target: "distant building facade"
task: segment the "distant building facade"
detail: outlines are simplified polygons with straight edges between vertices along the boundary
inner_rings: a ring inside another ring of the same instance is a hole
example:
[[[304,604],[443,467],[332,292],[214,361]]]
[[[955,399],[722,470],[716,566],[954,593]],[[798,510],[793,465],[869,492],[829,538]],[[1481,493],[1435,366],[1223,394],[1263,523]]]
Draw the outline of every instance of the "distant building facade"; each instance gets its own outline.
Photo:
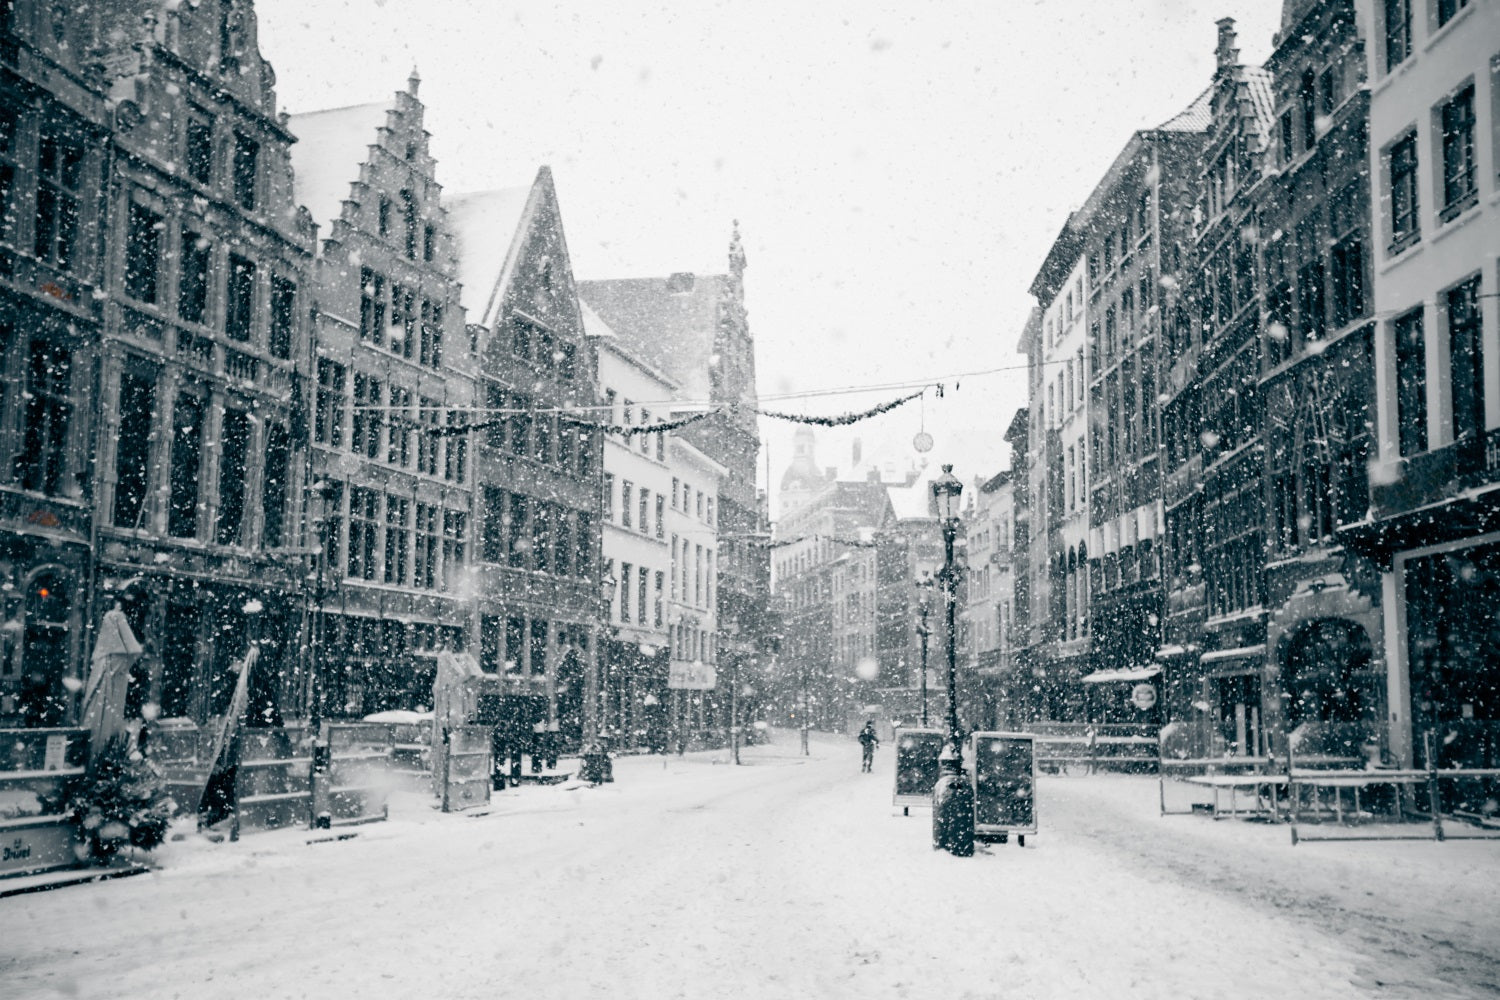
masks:
[[[1258,708],[1270,746],[1299,731],[1311,736],[1318,728],[1379,724],[1385,717],[1385,670],[1380,648],[1380,599],[1374,566],[1340,543],[1339,529],[1364,519],[1371,505],[1367,469],[1374,454],[1375,325],[1372,318],[1372,254],[1364,43],[1352,0],[1294,0],[1283,4],[1282,22],[1266,69],[1272,74],[1275,121],[1262,169],[1269,179],[1259,201],[1263,337],[1260,385],[1265,495],[1265,648],[1220,643],[1202,653],[1205,675],[1223,691],[1245,688],[1250,719]],[[1255,747],[1252,731],[1241,732],[1240,709],[1218,710],[1221,739],[1243,750]]]
[[[975,720],[986,726],[993,725],[1001,699],[999,683],[1015,666],[1011,643],[1014,618],[1015,585],[1012,570],[1013,538],[1015,527],[1015,492],[1009,469],[974,484],[966,521],[968,573],[964,582],[962,610],[968,653],[966,667],[976,679],[983,706]]]
[[[672,436],[668,444],[668,461],[671,474],[667,512],[670,564],[668,574],[666,623],[669,678],[676,681],[661,697],[670,713],[669,725],[679,740],[709,740],[713,704],[711,694],[718,686],[720,657],[718,620],[717,537],[719,526],[719,491],[727,470],[684,437]]]
[[[765,499],[756,488],[759,450],[754,345],[744,301],[745,256],[737,229],[730,242],[727,274],[704,275],[682,272],[663,278],[589,280],[578,283],[579,298],[611,327],[638,358],[677,381],[684,401],[671,414],[683,417],[710,407],[711,415],[682,429],[679,435],[725,471],[719,487],[716,517],[718,551],[716,555],[718,645],[721,673],[741,677],[740,684],[758,691],[772,659],[769,608],[768,512]],[[730,694],[722,683],[717,688],[717,712],[728,714]]]
[[[607,579],[616,581],[609,616],[609,647],[605,652],[604,703],[609,713],[607,726],[632,745],[656,738],[663,725],[671,651],[669,637],[669,578],[675,581],[677,545],[696,543],[700,554],[696,581],[702,590],[703,535],[680,541],[674,532],[669,548],[668,501],[677,508],[680,479],[672,474],[670,451],[674,442],[669,431],[631,434],[609,433],[604,438],[604,506],[602,514],[602,539]],[[585,323],[596,345],[601,391],[606,408],[599,413],[609,424],[625,428],[650,426],[668,415],[677,384],[633,355],[585,308]]]

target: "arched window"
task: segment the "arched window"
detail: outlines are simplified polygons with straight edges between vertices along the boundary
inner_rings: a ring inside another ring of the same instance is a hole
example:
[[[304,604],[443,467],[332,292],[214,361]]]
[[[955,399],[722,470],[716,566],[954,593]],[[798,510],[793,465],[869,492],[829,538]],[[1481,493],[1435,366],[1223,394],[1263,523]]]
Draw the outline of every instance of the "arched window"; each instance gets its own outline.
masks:
[[[72,607],[71,581],[61,569],[44,569],[31,577],[25,592],[25,627],[22,647],[18,707],[23,726],[30,728],[59,726],[65,721],[69,699],[62,682],[67,669],[70,644],[69,623]]]
[[[1352,722],[1361,720],[1365,708],[1357,675],[1367,667],[1371,658],[1370,643],[1363,630],[1354,623],[1338,619],[1325,619],[1310,624],[1296,634],[1288,648],[1284,680],[1289,698],[1287,707],[1288,721],[1294,727],[1304,722]]]

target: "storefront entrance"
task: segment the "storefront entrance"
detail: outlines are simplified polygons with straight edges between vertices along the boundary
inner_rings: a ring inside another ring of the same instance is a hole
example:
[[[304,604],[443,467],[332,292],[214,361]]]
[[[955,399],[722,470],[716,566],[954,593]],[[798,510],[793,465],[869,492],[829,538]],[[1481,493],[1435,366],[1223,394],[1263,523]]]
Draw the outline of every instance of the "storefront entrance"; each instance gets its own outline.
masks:
[[[1500,766],[1500,543],[1414,558],[1406,561],[1404,574],[1414,752],[1418,766],[1426,766],[1423,733],[1433,732],[1439,767],[1470,767],[1491,768]]]
[[[1373,719],[1372,707],[1375,701],[1373,687],[1380,680],[1369,675],[1373,649],[1363,628],[1353,622],[1341,619],[1324,619],[1309,623],[1294,635],[1287,650],[1284,673],[1289,729],[1305,723],[1353,723]]]
[[[27,585],[24,611],[25,621],[14,695],[21,726],[28,728],[61,726],[66,720],[71,699],[63,683],[68,668],[71,638],[69,624],[72,602],[70,582],[62,572],[46,570],[32,577]]]
[[[1236,756],[1259,756],[1264,748],[1261,714],[1261,678],[1256,672],[1214,678],[1210,682],[1216,687],[1219,734],[1227,751]]]

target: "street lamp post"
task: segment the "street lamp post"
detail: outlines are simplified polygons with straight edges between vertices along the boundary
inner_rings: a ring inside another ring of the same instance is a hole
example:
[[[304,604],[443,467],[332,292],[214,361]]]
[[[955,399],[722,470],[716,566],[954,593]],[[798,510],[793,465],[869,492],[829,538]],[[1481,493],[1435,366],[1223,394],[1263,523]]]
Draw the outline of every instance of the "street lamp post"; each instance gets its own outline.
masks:
[[[801,749],[804,756],[810,756],[810,720],[808,698],[807,673],[806,656],[799,656],[798,663],[798,670],[800,690],[800,707]]]
[[[311,816],[310,825],[314,828],[326,828],[331,822],[328,800],[328,772],[331,766],[331,749],[322,736],[322,712],[325,696],[322,669],[322,640],[325,628],[324,613],[328,543],[329,508],[336,490],[335,484],[327,479],[319,479],[309,487],[318,499],[318,511],[314,523],[317,533],[317,543],[312,555],[316,568],[313,612],[311,616],[307,647],[309,658],[307,670],[309,725],[312,753],[309,779]]]
[[[920,638],[920,657],[921,677],[920,681],[921,703],[921,726],[925,728],[929,725],[928,710],[928,643],[931,632],[928,622],[930,611],[930,590],[931,584],[929,580],[923,580],[918,584],[922,589],[919,601],[919,611],[920,619],[917,631]]]
[[[957,715],[955,597],[957,571],[954,561],[954,549],[962,484],[952,473],[952,465],[944,465],[942,475],[931,483],[944,542],[945,560],[940,576],[943,585],[948,645],[947,654],[948,738],[940,756],[940,773],[933,792],[933,836],[935,849],[944,849],[956,856],[972,856],[974,849],[973,789],[963,768],[961,735]]]
[[[599,632],[596,645],[599,665],[597,720],[596,731],[592,740],[583,747],[581,777],[585,780],[597,783],[613,781],[612,768],[606,741],[608,712],[609,662],[609,635],[613,604],[618,581],[607,569],[601,577],[601,607]]]
[[[739,653],[732,649],[730,662],[732,670],[732,677],[730,685],[730,709],[728,721],[730,751],[732,763],[736,765],[740,764],[738,719],[739,673]],[[731,645],[735,645],[739,630],[739,623],[731,621],[726,630],[730,637]]]

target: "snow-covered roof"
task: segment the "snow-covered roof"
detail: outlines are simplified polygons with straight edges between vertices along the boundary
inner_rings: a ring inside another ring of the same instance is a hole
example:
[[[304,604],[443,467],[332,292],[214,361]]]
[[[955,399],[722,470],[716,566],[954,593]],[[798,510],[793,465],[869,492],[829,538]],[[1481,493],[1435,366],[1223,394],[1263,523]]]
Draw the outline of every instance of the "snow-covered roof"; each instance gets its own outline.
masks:
[[[919,479],[908,485],[886,485],[886,492],[891,504],[894,516],[898,520],[907,520],[935,518],[930,479]]]
[[[583,322],[585,336],[614,340],[618,339],[618,335],[599,314],[586,303],[580,300],[580,311]]]
[[[1270,71],[1260,67],[1246,67],[1245,72],[1245,80],[1257,119],[1262,128],[1268,131],[1275,117],[1274,75]]]
[[[535,183],[528,186],[452,195],[442,199],[448,214],[449,226],[455,240],[459,279],[462,283],[461,301],[471,322],[491,326],[500,304],[495,293],[520,238],[520,228],[536,187]]]
[[[360,166],[369,160],[369,147],[378,143],[378,131],[385,123],[394,102],[385,101],[291,115],[287,128],[299,138],[290,149],[294,178],[294,196],[298,203],[308,208],[326,239],[333,221],[341,216],[342,202],[350,196],[350,185],[360,180]]]
[[[1264,643],[1253,645],[1205,652],[1200,657],[1200,663],[1206,664],[1211,663],[1253,658],[1263,658],[1266,653],[1266,647]]]
[[[1186,108],[1158,126],[1155,131],[1180,132],[1204,132],[1212,125],[1212,101],[1213,87],[1209,86]]]
[[[578,297],[599,314],[618,335],[631,353],[674,378],[682,387],[682,398],[702,402],[710,398],[709,374],[713,366],[720,302],[724,298],[729,278],[723,275],[697,275],[682,273],[670,277],[579,281]]]
[[[1145,666],[1143,667],[1095,671],[1081,678],[1081,682],[1087,684],[1117,682],[1133,682],[1146,680],[1160,673],[1161,668],[1157,666]]]

